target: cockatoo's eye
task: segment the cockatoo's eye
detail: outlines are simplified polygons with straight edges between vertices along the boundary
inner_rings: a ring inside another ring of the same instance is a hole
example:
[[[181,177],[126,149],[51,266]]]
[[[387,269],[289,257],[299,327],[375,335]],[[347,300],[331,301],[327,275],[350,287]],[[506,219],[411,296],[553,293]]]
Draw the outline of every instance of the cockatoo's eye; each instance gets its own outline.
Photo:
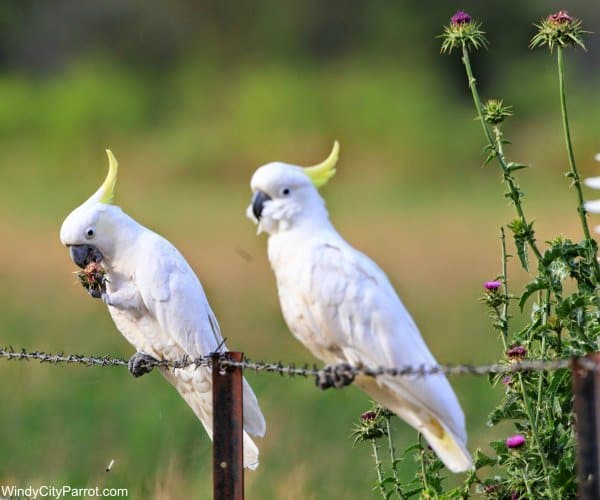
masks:
[[[85,234],[86,239],[91,239],[93,238],[95,234],[95,229],[92,227],[88,227],[90,228],[86,229]]]
[[[289,188],[282,188],[281,191],[280,190],[282,196],[288,196],[290,193],[291,192]]]

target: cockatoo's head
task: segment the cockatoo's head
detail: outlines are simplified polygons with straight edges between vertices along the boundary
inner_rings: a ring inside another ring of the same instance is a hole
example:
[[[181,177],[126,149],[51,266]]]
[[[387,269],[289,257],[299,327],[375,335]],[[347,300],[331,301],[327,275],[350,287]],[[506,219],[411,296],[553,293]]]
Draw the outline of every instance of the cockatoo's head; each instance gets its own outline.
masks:
[[[247,216],[258,224],[258,233],[264,231],[271,234],[289,230],[302,221],[315,221],[323,218],[327,219],[327,213],[323,200],[316,189],[324,185],[336,172],[335,168],[339,153],[339,145],[336,141],[328,158],[323,162],[312,167],[305,168],[280,162],[269,163],[258,168],[253,175],[251,181],[251,189],[253,193],[252,201],[247,210]]]
[[[111,204],[117,177],[118,163],[111,151],[107,150],[109,161],[109,169],[107,177],[99,189],[85,202],[70,213],[63,223],[60,232],[61,243],[70,249],[71,258],[78,267],[85,268],[90,262],[100,262],[108,255],[112,255],[115,243],[116,220],[115,215],[123,215],[121,209]]]

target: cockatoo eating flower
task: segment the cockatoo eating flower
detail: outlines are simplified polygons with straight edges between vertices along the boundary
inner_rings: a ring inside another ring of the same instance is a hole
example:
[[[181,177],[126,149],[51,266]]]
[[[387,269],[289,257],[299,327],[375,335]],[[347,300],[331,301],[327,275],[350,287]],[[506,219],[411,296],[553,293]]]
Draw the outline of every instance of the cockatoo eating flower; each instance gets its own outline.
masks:
[[[73,262],[82,269],[93,263],[101,264],[106,289],[88,288],[90,295],[100,298],[105,302],[116,326],[137,351],[129,362],[129,369],[135,377],[151,371],[146,361],[152,359],[173,361],[204,356],[223,348],[223,341],[215,315],[211,309],[199,280],[185,259],[171,243],[138,223],[112,203],[118,168],[117,160],[108,149],[109,172],[103,184],[87,201],[70,213],[63,223],[59,234],[62,244],[68,247]],[[212,437],[212,380],[210,368],[192,366],[184,368],[159,368],[162,374],[179,392],[201,421],[208,434]],[[266,425],[255,395],[248,383],[244,380],[244,466],[254,469],[258,464],[258,449],[248,434],[263,436]]]
[[[329,157],[321,164],[306,168],[279,162],[269,163],[257,169],[251,180],[252,200],[246,214],[258,224],[258,232],[268,232],[268,257],[275,274],[282,311],[289,329],[313,354],[327,364],[346,364],[370,367],[432,366],[436,364],[417,327],[384,273],[372,260],[349,245],[338,233],[330,222],[324,201],[318,191],[334,174],[340,146],[336,142]],[[380,404],[392,411],[422,433],[444,464],[453,472],[462,472],[472,467],[472,459],[466,447],[467,439],[463,412],[449,382],[442,373],[425,377],[357,376],[355,383]]]

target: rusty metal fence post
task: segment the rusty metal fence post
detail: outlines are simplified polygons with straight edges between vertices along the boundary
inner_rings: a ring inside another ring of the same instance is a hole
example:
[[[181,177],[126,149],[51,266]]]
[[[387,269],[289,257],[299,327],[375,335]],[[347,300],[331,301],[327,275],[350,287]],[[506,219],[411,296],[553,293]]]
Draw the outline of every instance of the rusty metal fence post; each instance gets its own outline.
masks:
[[[227,352],[212,355],[213,407],[213,496],[214,500],[244,500],[243,439],[243,384],[242,367],[230,367],[219,369],[219,360],[223,357],[229,360],[238,362],[243,360],[243,352]]]
[[[596,500],[600,498],[600,452],[599,448],[600,420],[600,371],[585,369],[579,359],[573,359],[572,366],[572,371],[577,448],[577,467],[578,499],[583,500]],[[583,358],[599,365],[600,361],[600,353],[596,352]]]

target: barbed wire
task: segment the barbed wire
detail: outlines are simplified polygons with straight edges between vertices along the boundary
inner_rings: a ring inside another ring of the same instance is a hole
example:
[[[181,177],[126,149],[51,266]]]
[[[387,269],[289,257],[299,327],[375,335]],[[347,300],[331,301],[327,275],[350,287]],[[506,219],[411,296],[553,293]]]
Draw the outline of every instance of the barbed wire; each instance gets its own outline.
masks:
[[[336,386],[340,380],[351,380],[360,375],[375,377],[383,375],[397,377],[407,376],[420,377],[443,374],[448,376],[461,375],[486,376],[492,374],[505,374],[536,371],[553,371],[571,368],[576,359],[578,367],[591,371],[600,372],[600,364],[588,358],[530,359],[513,360],[482,365],[464,364],[410,365],[395,367],[377,367],[353,366],[346,364],[331,365],[320,368],[316,365],[258,361],[253,361],[247,358],[240,361],[229,360],[226,353],[216,353],[216,354],[194,358],[185,357],[179,360],[160,360],[152,359],[144,360],[145,367],[152,368],[156,367],[167,368],[208,367],[218,365],[220,370],[230,367],[238,367],[248,371],[272,373],[292,377],[315,377],[323,383]],[[70,354],[59,353],[54,354],[37,351],[16,350],[12,347],[0,348],[0,358],[8,360],[35,361],[52,364],[82,364],[88,366],[128,366],[128,361],[119,357]]]

